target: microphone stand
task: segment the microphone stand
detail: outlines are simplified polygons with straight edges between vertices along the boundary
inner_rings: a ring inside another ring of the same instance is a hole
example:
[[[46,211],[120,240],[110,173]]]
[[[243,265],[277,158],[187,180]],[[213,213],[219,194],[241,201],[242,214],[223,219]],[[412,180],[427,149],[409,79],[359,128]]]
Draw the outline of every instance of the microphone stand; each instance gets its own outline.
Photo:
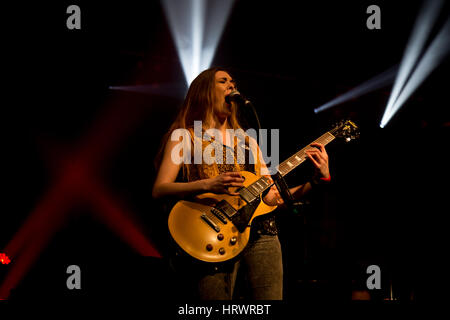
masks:
[[[305,216],[304,212],[302,212],[305,208],[305,203],[300,201],[295,201],[291,193],[283,176],[278,172],[271,176],[271,177],[288,209],[291,213],[292,212],[297,215],[301,213],[302,226],[301,224],[302,232],[303,260],[303,267],[306,268],[305,265],[308,258],[308,251],[306,231],[307,225]],[[252,103],[248,100],[244,102],[245,107],[249,105],[253,112],[254,117],[256,120],[258,128],[258,133],[261,128],[260,121],[256,109]],[[302,271],[305,272],[305,270]]]
[[[258,133],[261,128],[260,122],[256,109],[250,101],[246,101],[245,105],[249,105],[250,106],[252,110],[257,123],[258,129]]]

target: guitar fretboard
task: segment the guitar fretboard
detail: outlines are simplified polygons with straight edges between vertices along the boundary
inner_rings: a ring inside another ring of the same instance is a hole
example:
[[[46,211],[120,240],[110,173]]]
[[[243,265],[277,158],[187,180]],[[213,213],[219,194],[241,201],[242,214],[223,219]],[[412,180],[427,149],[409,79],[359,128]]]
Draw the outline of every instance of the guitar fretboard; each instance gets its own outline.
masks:
[[[303,162],[307,160],[307,156],[306,151],[311,148],[310,145],[308,145],[281,163],[278,168],[278,172],[283,176],[290,172]],[[263,176],[252,184],[246,188],[255,198],[274,184],[268,177]],[[335,133],[333,129],[329,132],[327,132],[320,137],[311,143],[320,143],[326,145],[335,139],[335,136],[331,132]]]
[[[278,170],[283,177],[285,175],[294,169],[308,158],[306,152],[307,150],[312,149],[308,144],[308,146],[302,149],[284,161],[280,164]],[[311,143],[320,143],[326,145],[336,138],[329,132],[327,132]]]
[[[252,184],[247,187],[247,190],[251,192],[252,195],[256,197],[263,192],[269,188],[273,184],[270,180],[270,179],[264,176],[263,176]]]

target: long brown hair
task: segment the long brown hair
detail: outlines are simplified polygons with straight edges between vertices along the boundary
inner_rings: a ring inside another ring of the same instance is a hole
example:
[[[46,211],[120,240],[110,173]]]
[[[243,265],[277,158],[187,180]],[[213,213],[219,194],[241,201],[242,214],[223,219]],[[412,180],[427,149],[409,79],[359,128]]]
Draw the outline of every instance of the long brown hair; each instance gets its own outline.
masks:
[[[158,153],[155,159],[155,165],[158,169],[161,162],[165,146],[173,131],[179,128],[190,129],[188,128],[193,128],[194,122],[201,120],[204,129],[208,129],[210,124],[206,122],[212,118],[214,110],[214,106],[216,102],[215,87],[215,74],[219,71],[224,71],[231,75],[229,71],[221,67],[213,67],[202,72],[193,80],[189,88],[183,103],[174,121],[167,132],[164,136]],[[231,129],[237,129],[242,128],[238,121],[237,112],[237,106],[232,101],[231,114],[227,122]],[[183,172],[186,173],[185,170],[187,165],[183,165]]]

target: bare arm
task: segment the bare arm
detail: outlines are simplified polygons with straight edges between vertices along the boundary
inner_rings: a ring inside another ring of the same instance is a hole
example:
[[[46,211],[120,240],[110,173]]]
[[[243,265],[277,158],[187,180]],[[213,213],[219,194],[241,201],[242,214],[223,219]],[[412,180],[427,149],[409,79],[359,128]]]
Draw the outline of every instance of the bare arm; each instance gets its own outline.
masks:
[[[173,162],[171,157],[172,149],[180,142],[169,140],[166,144],[161,163],[152,191],[152,196],[155,198],[159,198],[164,196],[175,195],[182,197],[191,194],[205,192],[206,188],[204,181],[200,180],[187,183],[176,183],[175,181],[182,164],[177,164]]]

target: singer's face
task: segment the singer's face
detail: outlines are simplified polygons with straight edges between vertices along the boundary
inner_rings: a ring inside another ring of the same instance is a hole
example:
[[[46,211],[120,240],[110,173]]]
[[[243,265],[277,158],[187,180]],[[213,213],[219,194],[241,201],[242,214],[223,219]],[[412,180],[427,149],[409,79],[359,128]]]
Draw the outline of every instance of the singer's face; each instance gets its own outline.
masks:
[[[236,89],[235,82],[227,72],[223,71],[218,71],[215,75],[215,84],[216,104],[214,107],[214,111],[218,117],[227,117],[231,115],[231,105],[225,101],[225,97],[229,94]]]

